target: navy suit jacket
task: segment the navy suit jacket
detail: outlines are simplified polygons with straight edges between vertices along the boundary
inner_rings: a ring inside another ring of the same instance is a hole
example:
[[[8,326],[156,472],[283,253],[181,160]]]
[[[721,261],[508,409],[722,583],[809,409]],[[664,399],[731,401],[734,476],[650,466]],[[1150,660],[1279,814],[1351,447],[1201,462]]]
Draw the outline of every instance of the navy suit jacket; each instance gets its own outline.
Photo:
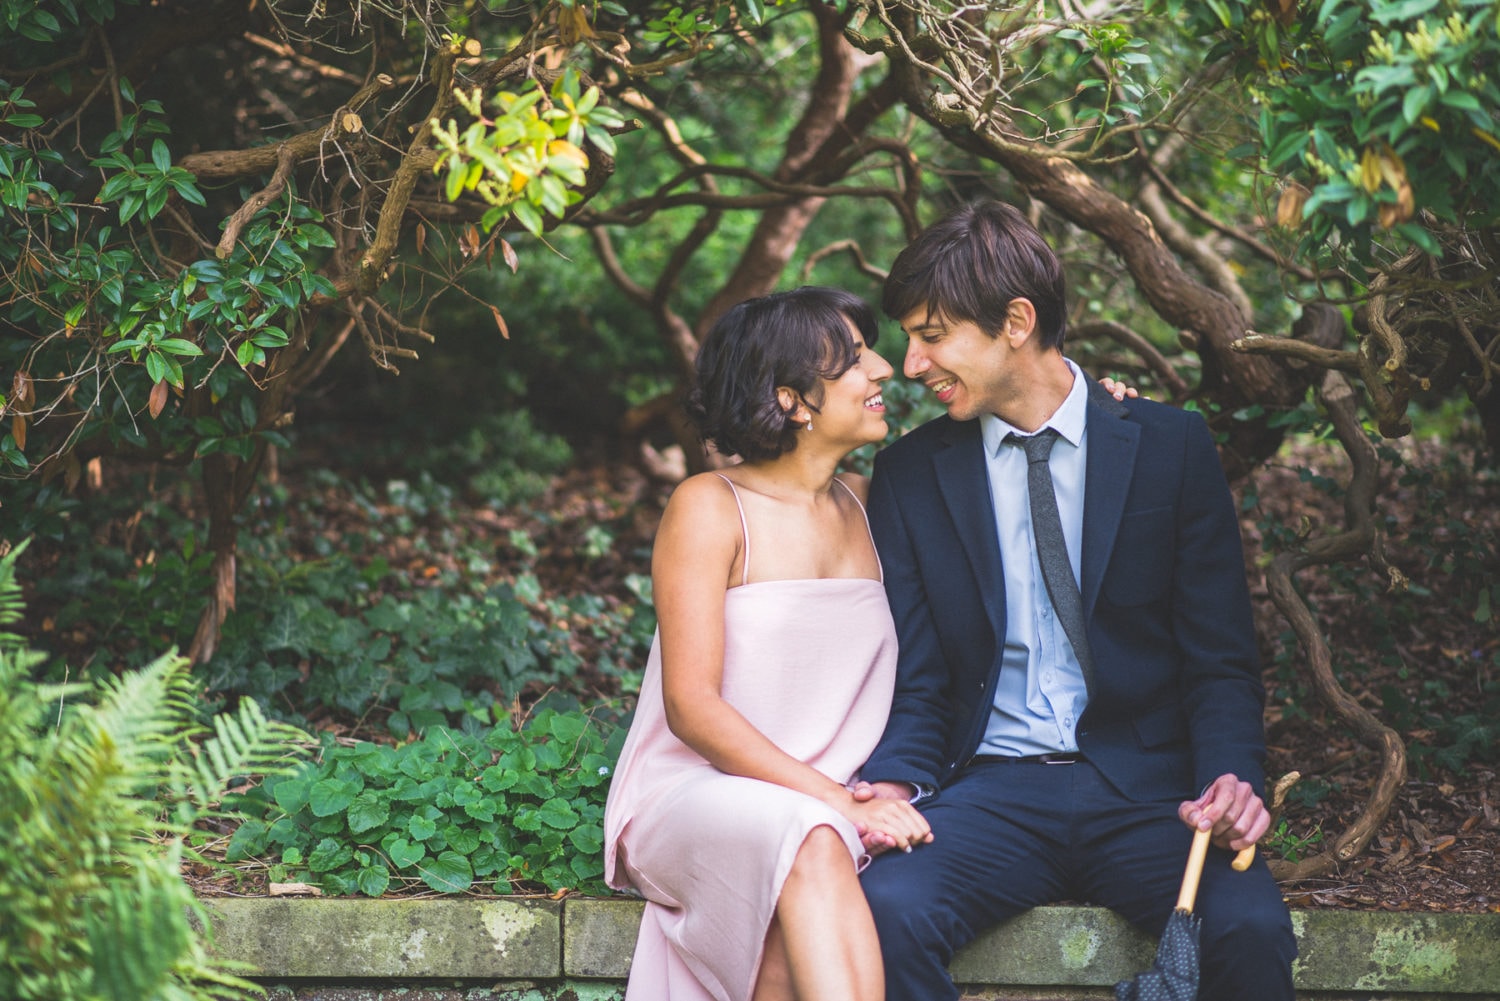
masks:
[[[1076,729],[1080,749],[1121,792],[1133,799],[1191,799],[1220,774],[1233,773],[1264,795],[1263,696],[1236,513],[1210,432],[1200,415],[1144,400],[1117,401],[1092,384],[1087,409],[1087,453],[1081,563],[1082,599],[1096,671],[1095,687]],[[912,432],[878,454],[867,505],[900,644],[895,697],[885,734],[860,775],[868,781],[904,781],[941,790],[969,760],[983,737],[1001,665],[1006,624],[1004,578],[978,420],[957,423],[944,415]]]

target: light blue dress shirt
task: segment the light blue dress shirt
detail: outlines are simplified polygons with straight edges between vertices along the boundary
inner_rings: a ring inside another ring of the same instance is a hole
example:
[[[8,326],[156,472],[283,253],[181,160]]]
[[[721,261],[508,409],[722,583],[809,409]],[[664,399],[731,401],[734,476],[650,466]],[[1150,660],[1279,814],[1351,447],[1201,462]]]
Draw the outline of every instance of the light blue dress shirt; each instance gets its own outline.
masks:
[[[992,414],[979,417],[1003,566],[1007,626],[1001,670],[986,734],[978,749],[979,754],[1024,755],[1077,750],[1076,723],[1087,704],[1087,692],[1078,660],[1052,605],[1041,573],[1031,521],[1025,450],[1004,440],[1009,433],[1025,434]],[[1087,444],[1086,413],[1087,381],[1079,367],[1068,361],[1074,377],[1071,391],[1045,425],[1060,433],[1051,452],[1050,465],[1061,523],[1074,578],[1079,579]]]

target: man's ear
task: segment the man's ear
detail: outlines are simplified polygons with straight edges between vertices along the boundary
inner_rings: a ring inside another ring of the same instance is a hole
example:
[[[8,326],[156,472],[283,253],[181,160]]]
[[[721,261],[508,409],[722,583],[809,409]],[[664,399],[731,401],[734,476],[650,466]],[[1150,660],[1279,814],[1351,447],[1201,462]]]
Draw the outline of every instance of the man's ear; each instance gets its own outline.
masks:
[[[1036,309],[1029,299],[1022,297],[1012,298],[1007,305],[1005,335],[1013,348],[1019,349],[1029,341],[1036,328]]]

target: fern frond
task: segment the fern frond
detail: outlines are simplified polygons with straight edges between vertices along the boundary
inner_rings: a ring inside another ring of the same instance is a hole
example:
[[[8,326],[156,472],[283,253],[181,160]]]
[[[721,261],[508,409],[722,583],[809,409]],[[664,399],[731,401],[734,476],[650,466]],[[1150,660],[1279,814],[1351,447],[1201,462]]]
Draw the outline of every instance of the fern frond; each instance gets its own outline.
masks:
[[[29,539],[15,546],[11,552],[0,558],[0,626],[7,626],[20,621],[23,611],[23,602],[21,588],[16,578],[15,566],[18,559],[29,545]],[[10,645],[18,644],[20,638],[4,633],[1,637]]]
[[[40,658],[16,639],[0,633],[0,1000],[51,1001],[62,997],[106,1001],[209,1001],[247,998],[265,992],[237,975],[250,969],[216,960],[209,952],[206,916],[183,880],[184,837],[201,811],[188,792],[212,802],[235,774],[287,771],[302,734],[282,724],[267,722],[252,702],[217,725],[201,750],[193,741],[210,731],[196,722],[195,687],[185,660],[169,653],[142,669],[97,686],[37,685],[28,674]],[[0,558],[0,623],[17,617],[13,556]],[[199,914],[203,934],[188,925],[193,911]]]
[[[299,768],[303,761],[289,752],[290,745],[310,739],[305,733],[287,724],[267,719],[254,699],[244,698],[235,714],[221,713],[213,718],[214,736],[199,745],[191,766],[190,793],[193,804],[205,808],[218,803],[232,778],[248,774],[267,776],[289,774]]]
[[[201,731],[201,727],[193,721],[193,685],[187,659],[178,655],[174,648],[141,669],[113,677],[104,683],[104,693],[96,711],[101,726],[120,743],[147,750],[152,754],[169,754],[182,739]]]

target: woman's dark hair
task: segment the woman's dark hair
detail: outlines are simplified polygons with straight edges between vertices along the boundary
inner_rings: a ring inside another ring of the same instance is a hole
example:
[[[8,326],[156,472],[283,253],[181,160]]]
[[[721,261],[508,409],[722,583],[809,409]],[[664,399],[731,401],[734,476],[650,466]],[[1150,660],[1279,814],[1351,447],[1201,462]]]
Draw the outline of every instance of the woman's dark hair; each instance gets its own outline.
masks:
[[[922,309],[928,319],[938,316],[952,322],[972,322],[992,338],[1004,327],[1009,302],[1017,298],[1029,299],[1036,311],[1036,330],[1044,347],[1062,349],[1065,331],[1065,281],[1060,261],[1035,227],[1013,206],[993,200],[968,204],[926,229],[898,255],[884,284],[882,310],[899,321]]]
[[[822,400],[822,379],[837,379],[857,362],[858,350],[849,335],[846,319],[852,322],[868,347],[878,338],[875,312],[859,297],[835,288],[807,286],[790,291],[747,300],[731,308],[716,322],[703,341],[696,360],[694,385],[687,399],[687,412],[703,439],[727,456],[739,455],[751,461],[773,458],[794,450],[800,425],[782,408],[777,396],[778,387],[790,387],[814,413]]]

